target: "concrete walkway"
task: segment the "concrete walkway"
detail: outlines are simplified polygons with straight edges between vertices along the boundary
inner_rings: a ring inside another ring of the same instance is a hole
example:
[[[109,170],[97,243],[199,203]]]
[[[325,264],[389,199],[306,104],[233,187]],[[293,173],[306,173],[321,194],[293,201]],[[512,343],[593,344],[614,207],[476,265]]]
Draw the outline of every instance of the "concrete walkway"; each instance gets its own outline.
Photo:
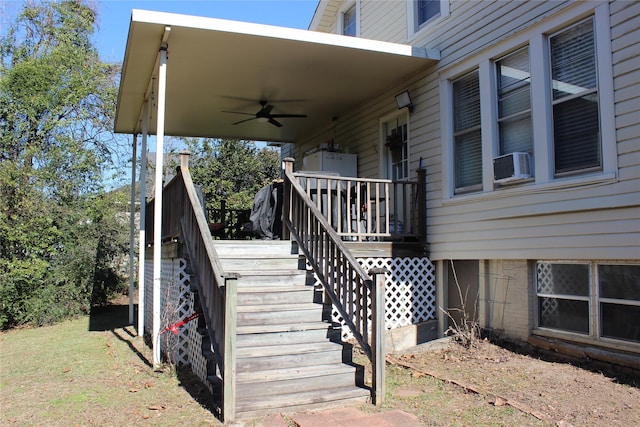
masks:
[[[300,427],[418,427],[422,426],[414,415],[405,412],[400,410],[396,410],[380,413],[366,413],[354,408],[342,408],[315,412],[299,413],[287,415],[287,420],[282,414],[276,414],[263,418],[257,425],[257,427],[292,427],[292,425]]]

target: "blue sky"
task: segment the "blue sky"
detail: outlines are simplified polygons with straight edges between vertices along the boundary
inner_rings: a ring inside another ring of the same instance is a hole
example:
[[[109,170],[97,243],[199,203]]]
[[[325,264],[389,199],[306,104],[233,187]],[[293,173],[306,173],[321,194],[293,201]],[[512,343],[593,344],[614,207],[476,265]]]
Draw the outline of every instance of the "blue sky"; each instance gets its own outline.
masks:
[[[123,60],[130,18],[132,9],[140,9],[187,14],[282,26],[303,29],[307,29],[317,5],[318,0],[199,0],[195,1],[161,0],[109,0],[103,1],[97,0],[99,27],[98,31],[94,38],[94,42],[100,53],[102,59],[109,62],[119,62]],[[23,4],[23,0],[0,0],[0,33],[3,33],[7,25],[11,23]]]
[[[98,29],[94,37],[94,43],[100,54],[102,60],[108,62],[123,62],[132,8],[202,16],[304,29],[308,28],[318,3],[318,0],[196,0],[183,1],[173,0],[97,0],[98,16]],[[0,0],[0,35],[2,35],[21,10],[24,0]],[[149,139],[149,151],[155,151],[155,137]],[[172,141],[165,141],[165,151],[170,151]],[[118,178],[108,179],[113,187],[118,185]],[[131,135],[119,135],[124,139],[131,139]],[[179,149],[173,146],[173,150]]]

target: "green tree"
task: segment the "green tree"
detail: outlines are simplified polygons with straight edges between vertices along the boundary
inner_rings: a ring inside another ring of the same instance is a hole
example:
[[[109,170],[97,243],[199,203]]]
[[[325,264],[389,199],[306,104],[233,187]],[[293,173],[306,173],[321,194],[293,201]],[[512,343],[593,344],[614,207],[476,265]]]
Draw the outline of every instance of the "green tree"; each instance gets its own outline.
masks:
[[[278,152],[268,147],[259,148],[255,142],[235,139],[186,139],[185,142],[192,154],[190,161],[190,169],[195,183],[200,185],[205,197],[208,209],[220,208],[220,202],[225,199],[227,208],[232,209],[248,209],[252,208],[254,196],[260,188],[272,182],[280,176],[280,165]]]
[[[113,255],[120,250],[121,244],[110,240],[120,235],[127,222],[119,220],[115,214],[121,195],[104,193],[101,186],[102,174],[110,165],[114,143],[112,132],[119,66],[102,62],[90,39],[96,24],[96,10],[81,1],[66,0],[57,2],[27,3],[5,36],[0,39],[0,329],[25,323],[42,324],[87,311],[92,298],[95,279],[111,268]]]

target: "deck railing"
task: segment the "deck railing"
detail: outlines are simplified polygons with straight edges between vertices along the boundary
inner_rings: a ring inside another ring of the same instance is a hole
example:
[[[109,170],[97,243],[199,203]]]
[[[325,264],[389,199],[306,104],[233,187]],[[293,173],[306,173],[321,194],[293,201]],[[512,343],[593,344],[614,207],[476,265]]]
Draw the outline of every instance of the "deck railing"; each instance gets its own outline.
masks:
[[[293,159],[285,159],[284,178],[284,193],[283,222],[318,277],[331,301],[372,363],[373,370],[372,397],[377,406],[384,400],[384,283],[382,279],[383,271],[373,271],[366,273],[352,255],[342,239],[342,235],[337,232],[307,191],[309,185],[304,186],[293,172]],[[371,306],[372,330],[369,329],[369,306]],[[325,188],[332,188],[330,181]]]
[[[347,177],[311,172],[298,172],[293,174],[303,190],[327,220],[329,226],[345,241],[394,240],[424,241],[425,231],[425,195],[424,170],[419,170],[417,181],[395,181],[384,179],[378,179]]]
[[[162,237],[163,241],[177,239],[182,236],[192,269],[191,282],[197,288],[214,353],[217,370],[221,376],[223,389],[222,402],[223,418],[231,420],[235,418],[235,347],[237,314],[236,299],[238,274],[224,272],[217,255],[204,211],[192,180],[188,167],[188,153],[181,153],[181,163],[177,174],[163,189],[163,206]],[[153,200],[148,206],[148,213],[154,205]],[[152,221],[146,223],[153,228]]]

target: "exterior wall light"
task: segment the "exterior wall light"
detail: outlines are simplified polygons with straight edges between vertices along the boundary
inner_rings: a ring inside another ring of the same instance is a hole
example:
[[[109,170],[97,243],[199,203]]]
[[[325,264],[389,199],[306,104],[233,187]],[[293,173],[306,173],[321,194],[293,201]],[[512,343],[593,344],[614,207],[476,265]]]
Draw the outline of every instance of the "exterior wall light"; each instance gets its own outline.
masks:
[[[399,109],[406,108],[408,108],[410,113],[412,113],[414,109],[409,93],[407,90],[406,90],[395,96],[396,99],[397,107]]]

